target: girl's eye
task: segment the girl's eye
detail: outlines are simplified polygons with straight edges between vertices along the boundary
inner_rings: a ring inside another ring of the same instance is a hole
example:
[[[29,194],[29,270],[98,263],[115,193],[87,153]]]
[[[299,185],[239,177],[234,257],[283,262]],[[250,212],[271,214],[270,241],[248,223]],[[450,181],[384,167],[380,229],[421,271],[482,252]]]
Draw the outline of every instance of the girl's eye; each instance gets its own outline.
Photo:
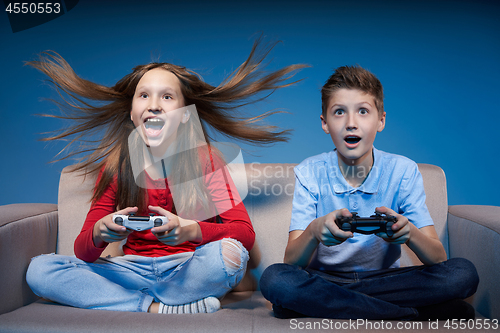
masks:
[[[169,95],[164,95],[163,98],[166,99],[171,99],[173,98]]]
[[[334,111],[334,115],[342,115],[346,112],[342,109],[338,109]]]
[[[145,93],[141,93],[140,96],[142,98],[146,98],[149,96]]]

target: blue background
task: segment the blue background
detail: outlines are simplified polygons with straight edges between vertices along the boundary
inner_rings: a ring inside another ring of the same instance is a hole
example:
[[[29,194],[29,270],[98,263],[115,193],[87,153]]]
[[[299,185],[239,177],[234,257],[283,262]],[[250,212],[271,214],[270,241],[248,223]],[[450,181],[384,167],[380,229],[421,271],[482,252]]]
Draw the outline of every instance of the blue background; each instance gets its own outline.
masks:
[[[57,19],[21,32],[12,33],[6,13],[0,13],[0,62],[2,77],[0,81],[0,110],[4,126],[0,132],[1,152],[0,175],[1,179],[0,204],[31,202],[57,202],[58,181],[61,169],[75,161],[49,163],[65,144],[40,142],[42,132],[59,129],[63,124],[59,120],[37,117],[37,113],[57,113],[57,107],[42,98],[58,96],[53,88],[43,82],[44,76],[34,69],[23,65],[24,61],[34,60],[40,51],[53,50],[61,54],[83,78],[110,86],[130,72],[133,66],[159,60],[185,66],[202,74],[205,80],[216,85],[246,59],[256,37],[262,32],[268,41],[283,41],[271,52],[269,69],[274,69],[296,63],[304,63],[313,66],[300,72],[296,77],[304,80],[292,87],[279,90],[248,111],[257,114],[277,108],[291,113],[273,116],[267,121],[295,130],[289,142],[262,148],[243,145],[245,162],[278,162],[298,163],[309,156],[333,149],[331,138],[321,130],[319,117],[321,110],[320,89],[334,68],[343,65],[359,64],[376,74],[384,85],[387,126],[374,143],[378,149],[407,156],[417,162],[434,164],[443,168],[447,175],[449,203],[500,205],[498,168],[500,164],[498,139],[500,75],[500,3],[495,1],[421,1],[408,3],[403,1],[269,1],[238,3],[210,1],[116,1],[102,2],[81,0],[72,10]]]

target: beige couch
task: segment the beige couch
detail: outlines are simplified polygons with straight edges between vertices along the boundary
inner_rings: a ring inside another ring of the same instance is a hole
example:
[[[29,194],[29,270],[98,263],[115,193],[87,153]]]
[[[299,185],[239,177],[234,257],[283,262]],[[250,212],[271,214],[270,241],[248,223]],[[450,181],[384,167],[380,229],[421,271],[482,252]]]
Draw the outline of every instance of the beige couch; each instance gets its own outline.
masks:
[[[294,183],[293,164],[262,164],[254,163],[245,165],[244,172],[234,176],[237,186],[244,189],[247,184],[248,192],[245,202],[256,232],[256,244],[251,253],[251,259],[246,277],[236,290],[223,299],[223,309],[213,314],[179,315],[165,315],[87,310],[64,306],[37,299],[26,284],[25,275],[31,257],[44,253],[73,254],[73,242],[80,229],[88,209],[91,189],[94,183],[94,177],[83,178],[74,174],[63,171],[60,183],[59,204],[14,204],[0,207],[0,332],[158,332],[162,331],[181,332],[276,332],[293,331],[311,327],[323,331],[327,328],[345,328],[339,331],[352,331],[353,325],[347,321],[323,321],[319,319],[304,318],[296,321],[282,320],[273,317],[269,304],[258,291],[258,281],[264,269],[271,264],[282,261],[287,239]],[[480,278],[479,290],[469,301],[473,304],[480,318],[500,319],[500,207],[486,206],[448,206],[445,174],[438,166],[419,164],[427,195],[427,204],[435,222],[438,233],[450,257],[465,257],[476,265]],[[380,330],[382,322],[356,322],[358,331]],[[403,249],[402,265],[417,264],[418,260]],[[419,332],[434,331],[427,321],[415,327]],[[443,322],[439,322],[440,328],[446,330]],[[391,322],[395,329],[398,322]]]

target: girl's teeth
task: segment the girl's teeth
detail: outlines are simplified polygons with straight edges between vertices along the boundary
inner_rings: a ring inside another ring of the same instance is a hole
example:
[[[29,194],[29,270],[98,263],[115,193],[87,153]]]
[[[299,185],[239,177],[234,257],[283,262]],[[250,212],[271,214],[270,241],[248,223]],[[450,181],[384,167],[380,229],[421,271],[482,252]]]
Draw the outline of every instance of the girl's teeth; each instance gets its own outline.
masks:
[[[158,135],[161,131],[165,123],[163,119],[157,118],[149,118],[151,119],[146,119],[144,123],[144,126],[149,136],[154,136]]]

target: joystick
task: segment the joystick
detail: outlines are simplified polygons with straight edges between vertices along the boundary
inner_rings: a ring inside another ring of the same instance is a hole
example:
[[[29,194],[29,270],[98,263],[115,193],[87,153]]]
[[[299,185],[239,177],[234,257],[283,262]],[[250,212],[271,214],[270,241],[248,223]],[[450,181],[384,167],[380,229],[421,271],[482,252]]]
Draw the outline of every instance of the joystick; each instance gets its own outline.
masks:
[[[372,234],[382,232],[386,233],[388,237],[392,237],[394,235],[394,231],[392,229],[392,225],[397,222],[397,218],[394,216],[384,216],[376,211],[374,216],[367,217],[359,217],[356,212],[352,212],[352,217],[340,217],[336,219],[336,223],[341,230],[355,232],[363,234]]]
[[[154,227],[158,227],[168,223],[168,218],[164,216],[155,216],[153,213],[148,216],[135,216],[135,214],[126,215],[116,214],[113,217],[113,222],[117,224],[136,231],[142,231],[150,229]]]

